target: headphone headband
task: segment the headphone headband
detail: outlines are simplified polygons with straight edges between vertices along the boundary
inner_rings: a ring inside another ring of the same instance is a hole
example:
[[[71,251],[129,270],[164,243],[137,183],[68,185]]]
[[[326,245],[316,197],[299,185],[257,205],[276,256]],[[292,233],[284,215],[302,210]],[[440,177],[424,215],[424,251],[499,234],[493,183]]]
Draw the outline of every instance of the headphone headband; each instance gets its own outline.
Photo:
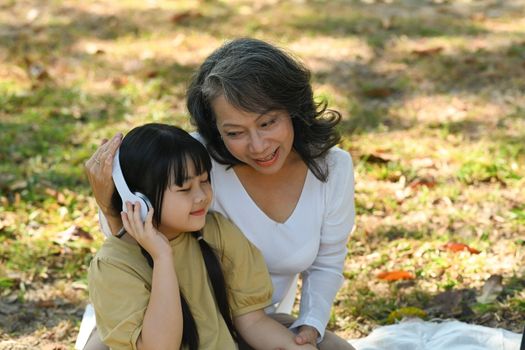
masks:
[[[113,181],[120,196],[122,200],[122,210],[127,213],[126,200],[132,203],[139,202],[141,206],[140,205],[141,217],[144,222],[148,211],[152,206],[150,202],[146,196],[138,192],[132,193],[129,188],[124,178],[120,164],[119,149],[117,149],[113,160],[113,164],[112,173]]]

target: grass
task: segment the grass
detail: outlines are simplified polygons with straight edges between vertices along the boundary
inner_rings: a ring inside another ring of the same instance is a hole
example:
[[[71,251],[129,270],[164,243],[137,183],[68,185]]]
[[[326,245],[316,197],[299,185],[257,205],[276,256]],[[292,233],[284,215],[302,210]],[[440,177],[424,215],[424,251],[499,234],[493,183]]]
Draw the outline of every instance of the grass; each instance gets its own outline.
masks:
[[[72,348],[86,300],[86,266],[103,240],[98,228],[96,209],[82,167],[102,139],[148,121],[172,123],[191,129],[184,103],[185,88],[195,67],[226,38],[249,35],[265,39],[291,50],[311,68],[315,93],[343,114],[341,147],[351,152],[355,164],[357,226],[348,244],[349,252],[344,271],[345,282],[334,303],[329,328],[346,337],[366,336],[373,328],[410,315],[456,319],[521,332],[525,313],[524,227],[525,219],[525,108],[523,74],[525,70],[525,11],[508,3],[450,1],[444,2],[402,0],[394,2],[354,1],[261,1],[151,2],[131,1],[82,3],[71,0],[8,2],[0,7],[0,349],[53,347]],[[494,302],[480,305],[475,300],[488,276],[495,274],[503,276],[503,289]],[[415,280],[386,282],[376,277],[379,272],[401,269],[414,273]],[[442,249],[447,242],[460,242],[482,251],[479,255]],[[460,300],[450,310],[436,309],[436,301],[446,291]]]

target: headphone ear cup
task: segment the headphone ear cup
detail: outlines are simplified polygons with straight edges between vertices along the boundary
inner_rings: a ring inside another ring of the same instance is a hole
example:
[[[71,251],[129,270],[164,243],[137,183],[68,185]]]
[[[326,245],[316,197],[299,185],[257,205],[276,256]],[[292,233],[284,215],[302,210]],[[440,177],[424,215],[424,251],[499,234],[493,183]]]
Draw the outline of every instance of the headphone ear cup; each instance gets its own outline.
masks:
[[[139,192],[132,193],[128,187],[124,178],[120,164],[120,157],[119,159],[120,150],[117,150],[114,157],[113,164],[112,175],[115,186],[122,200],[122,208],[124,212],[127,212],[126,202],[130,202],[132,203],[139,202],[140,204],[141,218],[144,223],[147,215],[148,210],[152,207],[151,203],[147,197],[143,194]]]
[[[142,221],[145,222],[147,214],[149,210],[149,209],[153,207],[147,196],[139,192],[135,192],[134,195],[137,197],[140,204],[141,216]]]

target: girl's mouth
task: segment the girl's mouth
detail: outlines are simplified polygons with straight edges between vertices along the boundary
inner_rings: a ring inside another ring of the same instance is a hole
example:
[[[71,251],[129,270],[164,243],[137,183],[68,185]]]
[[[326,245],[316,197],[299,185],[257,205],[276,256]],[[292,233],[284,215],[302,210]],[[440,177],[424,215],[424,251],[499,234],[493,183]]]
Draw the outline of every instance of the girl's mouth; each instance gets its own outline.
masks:
[[[254,160],[259,166],[264,167],[268,167],[272,165],[277,161],[279,154],[279,148],[277,148],[274,152],[267,157],[258,159],[254,159]]]
[[[196,211],[190,212],[190,215],[197,216],[201,216],[205,214],[206,212],[205,208],[201,209]]]

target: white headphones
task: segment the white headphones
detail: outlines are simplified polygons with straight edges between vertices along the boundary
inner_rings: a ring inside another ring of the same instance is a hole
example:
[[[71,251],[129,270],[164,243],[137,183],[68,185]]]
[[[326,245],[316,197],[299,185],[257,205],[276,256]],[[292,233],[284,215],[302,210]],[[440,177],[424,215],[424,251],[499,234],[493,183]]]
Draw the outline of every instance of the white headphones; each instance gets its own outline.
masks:
[[[123,211],[127,213],[126,200],[132,203],[139,202],[140,204],[140,208],[142,221],[145,221],[147,214],[148,210],[153,207],[148,198],[143,194],[139,192],[132,193],[128,187],[126,183],[120,166],[119,155],[119,150],[117,149],[113,162],[112,176],[117,190],[122,200],[123,206]]]

